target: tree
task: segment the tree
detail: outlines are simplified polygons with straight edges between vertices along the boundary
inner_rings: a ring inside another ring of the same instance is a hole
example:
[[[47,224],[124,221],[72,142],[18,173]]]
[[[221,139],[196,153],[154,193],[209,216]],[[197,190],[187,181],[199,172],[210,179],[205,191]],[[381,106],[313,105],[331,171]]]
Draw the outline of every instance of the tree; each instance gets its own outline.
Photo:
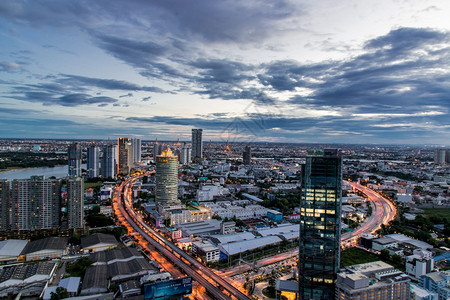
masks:
[[[393,255],[392,256],[392,261],[397,264],[401,264],[402,262],[402,257],[400,255],[396,254],[395,254]]]
[[[380,253],[380,259],[385,260],[390,260],[390,255],[388,250],[387,249],[383,249]]]
[[[51,300],[55,300],[64,299],[69,297],[69,295],[66,289],[62,287],[57,287],[56,292],[51,292]]]

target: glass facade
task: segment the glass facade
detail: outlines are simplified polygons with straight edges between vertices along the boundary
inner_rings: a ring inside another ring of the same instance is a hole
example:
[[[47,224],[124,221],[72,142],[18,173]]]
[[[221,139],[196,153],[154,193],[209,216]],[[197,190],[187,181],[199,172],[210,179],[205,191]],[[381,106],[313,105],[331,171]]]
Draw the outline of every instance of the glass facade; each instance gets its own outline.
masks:
[[[340,224],[341,204],[342,160],[337,154],[337,150],[325,150],[324,155],[308,156],[303,171],[301,206],[300,240],[299,253],[299,289],[300,299],[335,299],[334,291],[339,267],[340,251]]]

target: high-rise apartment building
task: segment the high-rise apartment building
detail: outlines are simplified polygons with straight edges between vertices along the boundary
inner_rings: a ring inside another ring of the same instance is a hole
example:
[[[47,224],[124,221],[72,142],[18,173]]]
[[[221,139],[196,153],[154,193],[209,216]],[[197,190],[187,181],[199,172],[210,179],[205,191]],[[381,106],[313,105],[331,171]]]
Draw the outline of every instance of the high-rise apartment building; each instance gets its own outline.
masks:
[[[163,150],[163,144],[159,143],[157,139],[156,140],[153,146],[153,160],[155,164],[156,162],[158,154],[160,156]]]
[[[180,203],[178,199],[178,157],[173,155],[170,149],[168,148],[163,151],[161,155],[157,156],[156,167],[156,192],[155,201],[158,207],[162,207],[166,205],[176,205]]]
[[[103,148],[103,154],[101,162],[101,176],[104,178],[113,178],[116,176],[117,164],[117,146],[115,145],[108,145],[104,147]]]
[[[130,170],[129,161],[129,138],[125,137],[119,137],[118,140],[118,168],[117,173],[121,175],[128,175]]]
[[[0,179],[0,232],[5,231],[9,231],[10,229],[10,217],[11,219],[10,212],[11,207],[10,186],[10,181],[4,179]]]
[[[132,138],[131,141],[131,143],[133,151],[133,162],[134,164],[140,162],[141,160],[141,139],[136,138]]]
[[[11,230],[36,230],[55,229],[60,226],[61,181],[56,179],[47,179],[43,176],[33,176],[29,179],[17,179],[12,181],[12,225]]]
[[[299,253],[299,294],[301,300],[314,299],[333,299],[340,259],[340,233],[342,161],[336,149],[324,150],[323,155],[314,155],[308,156],[302,172],[303,176],[301,202],[300,244]]]
[[[71,176],[81,176],[82,153],[81,145],[78,143],[74,143],[69,146],[68,151],[68,175]]]
[[[251,148],[250,146],[246,146],[244,151],[243,154],[243,164],[246,165],[250,165],[251,161]]]
[[[181,164],[186,165],[190,163],[191,161],[191,147],[190,147],[184,143],[181,149],[180,162]]]
[[[99,148],[96,146],[92,146],[87,148],[87,177],[90,178],[94,178],[99,176],[100,160],[100,155]]]
[[[84,226],[84,181],[82,177],[67,177],[67,209],[68,229],[82,229]]]
[[[446,165],[448,162],[450,158],[449,153],[450,155],[450,150],[446,149],[435,149],[434,160],[436,165],[437,164],[442,165]]]
[[[202,160],[203,145],[202,138],[202,133],[203,129],[192,129],[192,161],[195,162],[201,162]]]

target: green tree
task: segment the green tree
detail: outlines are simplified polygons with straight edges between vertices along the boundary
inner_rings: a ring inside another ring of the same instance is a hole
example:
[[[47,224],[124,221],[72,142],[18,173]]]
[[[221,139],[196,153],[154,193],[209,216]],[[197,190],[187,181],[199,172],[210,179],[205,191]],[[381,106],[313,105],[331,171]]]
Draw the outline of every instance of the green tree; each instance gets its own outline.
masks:
[[[69,297],[69,295],[66,289],[62,287],[57,287],[56,292],[51,292],[51,300],[55,300],[64,299]]]
[[[380,255],[379,255],[381,260],[390,260],[390,255],[388,250],[387,249],[383,249],[380,253]]]

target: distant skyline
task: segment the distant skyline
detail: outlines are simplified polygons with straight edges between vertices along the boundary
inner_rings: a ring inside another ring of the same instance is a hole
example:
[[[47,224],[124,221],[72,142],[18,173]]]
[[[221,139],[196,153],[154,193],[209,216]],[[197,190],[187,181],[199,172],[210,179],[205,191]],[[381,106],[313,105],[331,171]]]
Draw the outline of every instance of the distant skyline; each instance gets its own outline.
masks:
[[[232,1],[186,0],[124,1],[107,0],[87,1],[19,1],[5,0],[0,3],[0,138],[115,139],[120,136],[133,136],[148,140],[191,140],[191,128],[203,128],[203,140],[249,142],[384,144],[450,144],[450,1],[330,1]]]

